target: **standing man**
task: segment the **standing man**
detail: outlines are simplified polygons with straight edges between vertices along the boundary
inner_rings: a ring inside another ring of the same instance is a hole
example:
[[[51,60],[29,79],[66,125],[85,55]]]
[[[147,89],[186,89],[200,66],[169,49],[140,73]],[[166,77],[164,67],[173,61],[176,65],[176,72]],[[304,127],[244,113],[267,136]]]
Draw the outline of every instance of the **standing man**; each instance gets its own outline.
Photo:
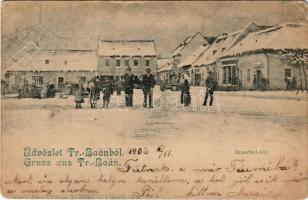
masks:
[[[111,78],[107,77],[105,77],[105,79],[103,87],[103,108],[107,109],[109,105],[111,95],[113,94],[113,86]]]
[[[147,100],[149,96],[149,107],[152,108],[153,108],[153,89],[155,85],[155,79],[153,74],[151,74],[151,70],[148,66],[145,70],[146,70],[146,74],[142,76],[142,82],[144,97],[144,106],[146,109],[147,105]]]
[[[208,74],[208,76],[205,83],[206,83],[206,95],[204,101],[203,106],[206,106],[207,104],[207,100],[210,96],[210,101],[209,106],[212,106],[213,100],[214,91],[215,91],[217,84],[216,78],[214,77],[214,73],[211,71],[209,71]]]
[[[125,98],[125,102],[127,107],[132,107],[133,105],[133,95],[135,80],[135,76],[131,73],[131,69],[129,66],[126,70],[126,74],[124,76],[124,84]]]

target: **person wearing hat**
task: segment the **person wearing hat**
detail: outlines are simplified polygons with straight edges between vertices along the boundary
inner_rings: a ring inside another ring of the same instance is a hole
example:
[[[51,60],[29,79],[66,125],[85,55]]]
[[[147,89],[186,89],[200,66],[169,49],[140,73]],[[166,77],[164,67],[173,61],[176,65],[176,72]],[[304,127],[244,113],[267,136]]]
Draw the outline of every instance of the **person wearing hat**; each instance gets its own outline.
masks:
[[[144,96],[144,106],[146,109],[147,105],[147,100],[149,97],[149,107],[152,108],[153,108],[153,89],[155,85],[156,82],[153,74],[151,74],[151,70],[150,67],[147,67],[145,68],[146,74],[142,76],[142,84]]]
[[[103,108],[107,109],[109,105],[111,95],[113,94],[113,86],[112,81],[110,77],[105,77],[105,80],[103,86]]]
[[[127,107],[132,107],[133,105],[133,97],[134,85],[136,81],[136,79],[134,75],[132,74],[131,69],[129,66],[126,70],[126,74],[124,76],[124,84],[125,98],[125,102]]]
[[[210,98],[210,101],[209,106],[212,106],[213,100],[214,91],[215,91],[217,84],[216,78],[214,77],[214,73],[211,71],[209,71],[208,74],[208,76],[205,82],[206,86],[206,93],[204,101],[203,106],[206,106],[207,104],[207,99]]]

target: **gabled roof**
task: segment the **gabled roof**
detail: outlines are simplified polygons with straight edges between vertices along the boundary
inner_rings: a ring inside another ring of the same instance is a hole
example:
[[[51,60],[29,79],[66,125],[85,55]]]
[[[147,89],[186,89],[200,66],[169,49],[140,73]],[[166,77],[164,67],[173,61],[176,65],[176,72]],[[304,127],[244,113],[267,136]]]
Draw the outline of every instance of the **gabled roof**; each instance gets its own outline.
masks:
[[[180,54],[185,48],[188,44],[196,38],[198,38],[198,37],[203,39],[204,40],[204,44],[207,44],[209,43],[205,38],[200,32],[197,32],[195,35],[187,37],[184,41],[175,48],[171,53],[172,56]],[[203,44],[199,44],[202,45],[203,45]]]
[[[209,48],[207,48],[199,58],[198,60],[194,62],[194,65],[200,66],[202,65],[206,65],[214,63],[221,55],[223,51],[225,51],[232,43],[240,33],[240,31],[235,31],[237,32],[230,33],[226,35],[224,34],[218,37],[213,44],[210,45]]]
[[[154,40],[103,40],[99,42],[99,46],[98,55],[100,56],[157,56],[157,52],[156,52]]]
[[[209,49],[209,45],[202,45],[197,49],[189,56],[182,62],[176,67],[182,68],[181,67],[192,65],[194,62],[198,61],[197,60],[203,53],[208,47]]]
[[[79,51],[55,51],[41,50],[43,51],[35,52],[31,53],[18,60],[17,62],[13,63],[7,71],[93,71],[97,70],[97,61],[96,52],[90,51],[91,52]]]
[[[167,71],[171,71],[173,66],[172,63],[166,63],[163,67],[157,70],[158,73]]]
[[[19,62],[19,60],[27,60],[29,55],[32,56],[34,55],[30,53],[37,53],[43,50],[42,49],[46,50],[67,51],[67,50],[96,51],[98,44],[98,38],[79,38],[61,37],[47,26],[41,23],[34,25],[18,31],[14,34],[2,37],[3,41],[2,50],[2,72],[4,72],[13,67],[11,66],[16,66],[16,62]],[[5,73],[1,73],[2,77]]]
[[[241,41],[229,50],[225,52],[223,56],[231,56],[241,54],[241,53],[253,51],[265,49],[275,50],[290,49],[308,49],[308,24],[295,24],[287,23],[289,24],[284,24],[276,26],[263,30],[253,33],[251,33]]]
[[[218,58],[220,58],[227,51],[246,37],[249,33],[258,31],[268,27],[261,26],[255,25],[257,24],[250,22],[252,23],[247,24],[243,29],[230,33],[224,33],[217,38],[210,46],[210,47],[206,49],[196,62],[194,62],[194,65],[199,66],[204,65],[208,65],[216,62]]]

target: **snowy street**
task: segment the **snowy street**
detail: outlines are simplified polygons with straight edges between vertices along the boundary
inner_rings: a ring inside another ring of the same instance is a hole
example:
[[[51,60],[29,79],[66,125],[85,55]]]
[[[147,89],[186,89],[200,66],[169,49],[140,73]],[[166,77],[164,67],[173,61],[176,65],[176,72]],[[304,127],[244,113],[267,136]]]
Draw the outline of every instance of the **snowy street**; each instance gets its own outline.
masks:
[[[188,107],[184,107],[179,103],[180,93],[168,90],[161,92],[157,86],[154,92],[154,109],[152,110],[142,108],[143,99],[142,90],[135,90],[134,99],[135,108],[124,108],[124,92],[118,98],[114,93],[108,110],[100,109],[91,109],[87,98],[82,109],[76,110],[73,95],[66,99],[4,99],[2,103],[3,127],[5,135],[13,136],[17,134],[24,134],[25,130],[30,129],[32,136],[46,136],[50,133],[54,137],[63,137],[62,133],[69,134],[76,137],[75,132],[79,134],[87,134],[95,137],[101,137],[113,135],[110,139],[131,139],[148,143],[158,140],[185,140],[190,137],[185,133],[194,134],[192,138],[209,139],[218,141],[223,138],[224,142],[231,140],[233,136],[238,137],[260,138],[261,136],[274,137],[277,133],[284,137],[300,138],[306,136],[307,124],[305,120],[307,116],[307,94],[301,92],[297,95],[293,92],[216,92],[213,106],[209,111],[202,106],[204,89],[200,87],[192,87],[191,91],[192,97],[192,104]],[[245,127],[249,127],[250,131],[246,131]],[[41,131],[46,126],[48,130]],[[101,106],[102,100],[97,103]]]

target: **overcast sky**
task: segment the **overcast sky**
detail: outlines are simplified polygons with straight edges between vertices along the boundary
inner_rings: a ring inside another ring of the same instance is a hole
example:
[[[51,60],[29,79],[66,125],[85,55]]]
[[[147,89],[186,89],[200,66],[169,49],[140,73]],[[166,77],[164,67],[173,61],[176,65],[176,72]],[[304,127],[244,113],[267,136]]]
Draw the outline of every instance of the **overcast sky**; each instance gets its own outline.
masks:
[[[12,34],[17,29],[21,31],[28,26],[38,24],[40,16],[40,4],[42,12],[42,22],[59,35],[63,36],[84,37],[97,37],[100,35],[102,39],[151,39],[155,40],[158,52],[162,54],[167,54],[176,47],[176,45],[187,37],[199,31],[208,36],[215,35],[225,32],[231,32],[242,28],[251,21],[261,25],[271,25],[286,22],[299,22],[307,20],[307,5],[303,2],[283,2],[279,1],[269,2],[247,2],[243,1],[237,2],[216,2],[212,1],[206,2],[91,2],[70,2],[4,2],[2,6],[2,35]]]

